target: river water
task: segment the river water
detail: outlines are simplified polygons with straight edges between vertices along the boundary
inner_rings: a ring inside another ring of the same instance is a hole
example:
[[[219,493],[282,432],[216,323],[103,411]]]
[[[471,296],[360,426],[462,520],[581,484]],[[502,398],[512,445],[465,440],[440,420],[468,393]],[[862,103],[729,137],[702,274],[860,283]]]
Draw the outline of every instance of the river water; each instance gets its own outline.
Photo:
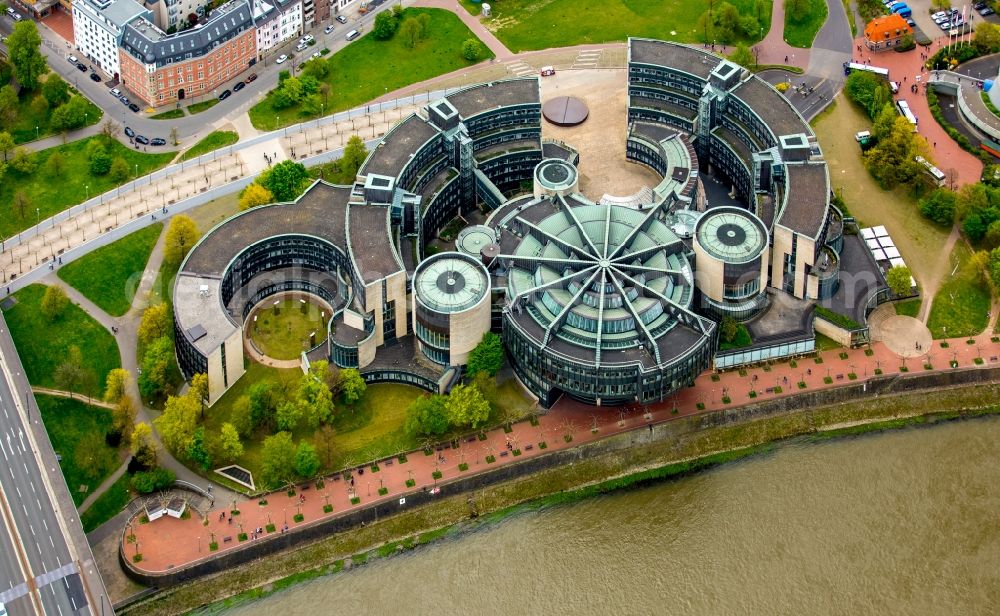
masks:
[[[674,481],[515,516],[503,522],[419,550],[306,583],[228,613],[244,615],[290,616],[319,614],[380,615],[403,613],[447,615],[540,614],[1000,614],[1000,417],[813,444],[790,444],[769,454]]]

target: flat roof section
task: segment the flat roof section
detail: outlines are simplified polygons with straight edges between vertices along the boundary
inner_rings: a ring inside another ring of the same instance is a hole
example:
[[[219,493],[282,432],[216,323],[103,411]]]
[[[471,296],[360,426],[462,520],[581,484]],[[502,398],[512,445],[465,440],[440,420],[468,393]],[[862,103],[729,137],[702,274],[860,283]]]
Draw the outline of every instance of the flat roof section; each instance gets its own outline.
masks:
[[[349,209],[349,225],[351,256],[354,266],[366,283],[383,278],[404,269],[394,250],[389,223],[389,210],[387,206],[365,205],[354,204]]]
[[[818,235],[826,220],[829,196],[828,172],[826,162],[820,163],[790,163],[785,165],[786,175],[785,203],[777,223],[803,235],[814,238]]]
[[[630,60],[634,62],[661,66],[686,72],[707,81],[711,73],[721,61],[718,57],[693,47],[665,41],[637,38],[629,38]]]
[[[345,234],[345,224],[348,201],[351,189],[332,185],[319,181],[304,193],[296,202],[257,207],[237,215],[219,224],[206,234],[190,253],[183,266],[182,272],[212,277],[221,277],[231,260],[250,245],[273,236],[298,234],[315,236],[325,239],[348,255]],[[386,234],[383,239],[383,243],[388,239]]]
[[[220,278],[207,278],[183,272],[177,276],[174,288],[174,317],[180,330],[185,332],[189,340],[206,357],[236,331],[237,327],[221,304],[220,294],[221,290]]]
[[[359,171],[359,175],[377,174],[393,177],[397,177],[419,148],[434,136],[440,134],[438,130],[423,119],[413,114],[398,124],[386,135],[369,155]]]
[[[793,134],[804,133],[809,136],[813,134],[811,129],[785,97],[755,75],[733,89],[733,93],[757,114],[770,129],[776,137]]]
[[[444,97],[458,110],[463,119],[467,119],[480,113],[501,107],[522,104],[538,104],[540,100],[540,92],[539,79],[537,77],[503,80],[472,86]]]

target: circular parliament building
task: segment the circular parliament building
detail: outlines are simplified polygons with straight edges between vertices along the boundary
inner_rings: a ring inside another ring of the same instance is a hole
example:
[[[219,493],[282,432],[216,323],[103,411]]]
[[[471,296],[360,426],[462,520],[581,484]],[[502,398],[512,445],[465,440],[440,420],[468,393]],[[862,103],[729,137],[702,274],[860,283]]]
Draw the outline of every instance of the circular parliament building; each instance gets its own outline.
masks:
[[[249,315],[279,294],[313,295],[327,308],[325,341],[302,352],[302,364],[321,359],[359,370],[367,382],[395,381],[444,392],[460,379],[469,354],[487,331],[501,334],[513,372],[546,408],[564,394],[591,404],[650,403],[665,400],[718,360],[719,321],[726,316],[749,322],[767,311],[774,292],[809,300],[838,292],[842,215],[832,205],[827,166],[810,127],[780,93],[736,64],[697,48],[656,40],[630,39],[628,51],[628,123],[607,131],[625,131],[627,164],[641,164],[656,173],[659,183],[630,196],[589,199],[580,192],[579,153],[570,144],[542,139],[542,98],[539,78],[508,79],[461,88],[427,104],[389,129],[369,154],[352,185],[339,186],[317,181],[293,202],[253,208],[219,224],[202,238],[183,262],[174,287],[176,354],[185,376],[207,373],[211,403],[243,375]],[[709,203],[702,170],[729,188],[729,203]]]

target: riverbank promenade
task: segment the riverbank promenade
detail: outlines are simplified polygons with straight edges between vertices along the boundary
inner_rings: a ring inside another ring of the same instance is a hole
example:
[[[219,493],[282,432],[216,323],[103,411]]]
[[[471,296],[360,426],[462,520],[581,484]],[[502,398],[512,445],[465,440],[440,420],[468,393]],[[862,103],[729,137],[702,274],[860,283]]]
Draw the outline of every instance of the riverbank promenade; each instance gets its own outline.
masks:
[[[513,424],[510,433],[499,427],[485,433],[485,441],[473,437],[452,448],[411,452],[404,463],[396,458],[381,461],[377,472],[369,465],[353,470],[353,482],[340,475],[325,477],[322,489],[311,482],[299,482],[292,497],[283,490],[241,502],[218,502],[203,520],[196,514],[187,519],[164,517],[142,525],[137,519],[126,529],[125,556],[131,560],[141,553],[135,568],[151,573],[168,571],[245,546],[266,536],[271,525],[274,533],[295,532],[299,528],[379,501],[396,502],[414,492],[440,488],[440,494],[449,495],[447,481],[553,451],[566,449],[622,432],[646,429],[652,424],[818,390],[860,383],[877,376],[1000,366],[1000,344],[993,342],[990,334],[930,342],[925,329],[914,333],[915,340],[901,339],[875,343],[869,348],[831,350],[789,361],[722,373],[703,372],[693,385],[666,402],[650,406],[594,407],[564,398],[535,422],[527,420]]]

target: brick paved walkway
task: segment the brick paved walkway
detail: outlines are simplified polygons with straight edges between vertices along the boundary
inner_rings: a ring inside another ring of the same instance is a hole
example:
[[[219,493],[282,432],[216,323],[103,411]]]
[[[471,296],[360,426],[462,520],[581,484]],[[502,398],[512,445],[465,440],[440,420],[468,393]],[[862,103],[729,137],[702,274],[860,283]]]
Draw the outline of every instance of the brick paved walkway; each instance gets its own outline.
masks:
[[[702,373],[694,387],[681,389],[672,400],[644,408],[592,407],[564,398],[534,426],[527,421],[516,424],[509,435],[498,429],[488,432],[486,441],[463,442],[459,447],[428,456],[419,451],[409,454],[407,463],[384,463],[378,472],[355,473],[354,488],[343,481],[327,480],[324,488],[304,490],[304,502],[283,492],[268,494],[266,507],[251,501],[236,504],[242,513],[229,522],[226,513],[233,503],[217,502],[219,508],[208,513],[206,526],[196,516],[187,520],[163,518],[150,523],[131,526],[138,542],[126,544],[127,555],[139,550],[144,558],[138,566],[147,571],[162,571],[212,556],[207,545],[214,538],[221,552],[240,548],[239,534],[273,523],[279,533],[287,525],[291,533],[299,526],[350,510],[352,494],[360,498],[360,505],[382,500],[394,501],[410,492],[428,489],[440,483],[443,493],[448,493],[447,481],[466,474],[477,473],[523,458],[542,455],[539,443],[546,442],[548,450],[564,449],[621,432],[646,428],[649,424],[750,403],[750,391],[756,392],[755,402],[867,380],[880,370],[886,375],[900,374],[903,367],[912,372],[923,371],[926,362],[935,370],[948,370],[951,361],[964,368],[976,366],[975,358],[983,357],[985,367],[1000,364],[1000,345],[991,342],[989,334],[982,334],[969,345],[965,339],[953,339],[945,349],[938,340],[920,357],[901,359],[880,342],[873,345],[871,357],[862,349],[847,350],[843,359],[838,350],[820,353],[821,363],[812,357],[799,359],[795,367],[789,362],[746,370],[744,376],[735,371],[713,376],[710,372]],[[508,440],[523,453],[517,458],[507,450]],[[436,482],[431,475],[437,469],[444,477]],[[292,520],[298,512],[305,517],[301,524]],[[330,514],[322,512],[326,502],[334,507]],[[496,463],[487,464],[487,455],[496,455]],[[416,482],[414,488],[407,488],[405,482],[411,478]],[[573,434],[572,443],[565,443],[564,434]],[[469,465],[467,472],[458,470],[463,462]],[[388,490],[384,497],[377,493],[381,486]]]

